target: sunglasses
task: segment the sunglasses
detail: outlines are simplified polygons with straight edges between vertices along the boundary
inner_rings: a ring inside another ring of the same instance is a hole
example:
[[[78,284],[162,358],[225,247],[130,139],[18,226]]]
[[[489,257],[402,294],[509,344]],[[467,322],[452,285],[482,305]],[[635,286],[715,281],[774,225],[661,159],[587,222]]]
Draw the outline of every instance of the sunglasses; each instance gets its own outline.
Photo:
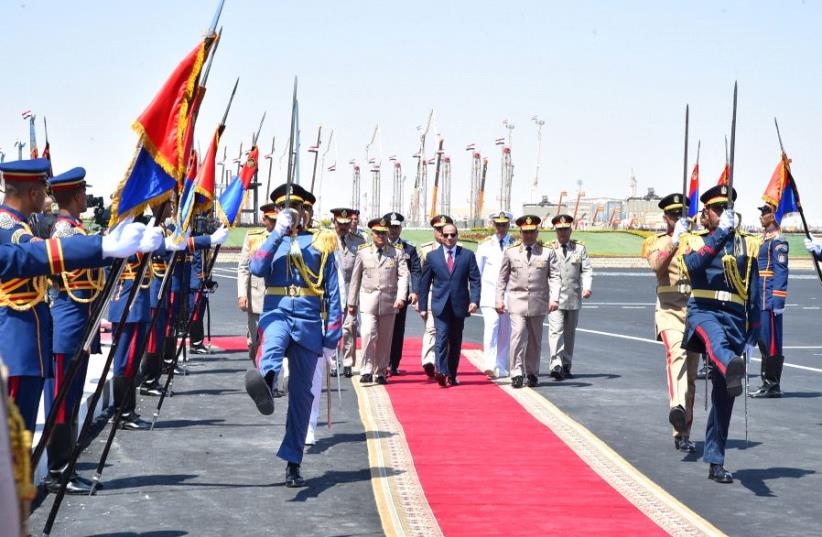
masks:
[[[443,237],[448,238],[453,238],[457,236],[457,233],[443,233]]]

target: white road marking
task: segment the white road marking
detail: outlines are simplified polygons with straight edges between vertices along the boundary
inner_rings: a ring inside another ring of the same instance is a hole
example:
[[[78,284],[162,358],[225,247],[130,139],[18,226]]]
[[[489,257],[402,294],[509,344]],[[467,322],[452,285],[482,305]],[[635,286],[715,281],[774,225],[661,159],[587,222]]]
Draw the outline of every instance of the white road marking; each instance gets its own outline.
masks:
[[[625,335],[589,329],[577,328],[577,331],[617,338],[654,344],[662,345],[662,342],[651,339]],[[786,362],[785,361],[784,366],[814,372],[822,373],[822,369],[799,365]],[[783,347],[788,349],[792,348],[806,349],[821,348],[819,347]],[[762,360],[758,358],[752,358],[752,360],[759,362]],[[549,323],[543,323],[546,327]]]

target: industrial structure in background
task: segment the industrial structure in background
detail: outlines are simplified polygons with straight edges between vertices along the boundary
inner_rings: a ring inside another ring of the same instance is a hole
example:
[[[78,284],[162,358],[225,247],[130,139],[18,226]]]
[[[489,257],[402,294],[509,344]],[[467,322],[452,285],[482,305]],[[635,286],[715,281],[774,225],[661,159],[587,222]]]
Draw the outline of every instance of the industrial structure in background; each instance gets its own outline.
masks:
[[[440,209],[440,214],[451,214],[451,158],[447,155],[443,155],[442,160],[441,181],[441,190],[442,194],[441,198]]]
[[[427,160],[425,152],[427,135],[431,127],[434,115],[434,109],[432,108],[424,127],[418,125],[417,129],[420,133],[418,150],[414,157],[417,161],[416,171],[414,184],[411,195],[411,202],[409,210],[409,219],[412,224],[421,227],[425,226],[427,222]]]
[[[512,144],[512,131],[516,126],[505,118],[503,125],[508,131],[508,142],[505,146],[505,138],[497,139],[497,145],[501,145],[501,166],[499,204],[501,209],[507,211],[511,212],[511,196],[514,168],[511,152]]]
[[[379,124],[377,124],[373,132],[371,139],[365,148],[366,154],[366,161],[368,165],[372,180],[371,195],[371,205],[369,218],[378,218],[382,215],[380,206],[381,194],[381,175],[382,147]],[[371,157],[372,148],[376,143],[377,157]],[[366,203],[365,207],[368,207]]]
[[[352,165],[352,190],[351,207],[360,207],[361,191],[361,176],[360,167],[354,158],[348,162]]]
[[[393,187],[391,209],[392,212],[401,213],[404,211],[404,198],[403,194],[405,182],[405,178],[402,173],[402,167],[396,155],[389,158],[389,161],[393,162]]]
[[[483,163],[481,153],[476,150],[475,144],[470,144],[465,149],[471,153],[471,176],[470,189],[468,201],[469,205],[469,210],[468,221],[470,227],[477,227],[481,225],[483,221],[482,212],[480,205],[483,168]]]

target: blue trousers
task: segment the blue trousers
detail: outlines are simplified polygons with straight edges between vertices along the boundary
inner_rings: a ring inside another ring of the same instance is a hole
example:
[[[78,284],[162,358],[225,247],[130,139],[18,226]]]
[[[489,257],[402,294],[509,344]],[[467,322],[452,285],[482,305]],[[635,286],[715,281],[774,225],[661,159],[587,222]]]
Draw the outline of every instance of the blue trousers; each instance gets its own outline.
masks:
[[[434,317],[436,336],[435,345],[436,371],[449,377],[456,377],[459,363],[465,318],[455,316],[449,301],[443,310],[442,314]]]
[[[80,359],[81,364],[68,390],[67,395],[57,413],[57,419],[48,446],[48,465],[50,470],[57,470],[62,468],[68,463],[75,444],[76,422],[84,387],[88,363],[88,355],[84,354]],[[54,378],[45,379],[44,394],[44,403],[46,416],[52,411],[55,397],[64,384],[66,374],[71,364],[73,356],[56,352],[53,356],[53,366]]]
[[[735,398],[728,395],[724,376],[719,372],[717,368],[713,368],[711,372],[712,387],[711,398],[712,405],[707,420],[703,459],[705,463],[724,464],[727,438]]]
[[[44,378],[32,376],[10,376],[8,379],[8,389],[10,398],[16,405],[24,421],[26,429],[33,433],[36,425],[37,415],[39,409],[40,397],[43,390]]]
[[[771,356],[782,356],[782,336],[783,332],[782,315],[775,315],[773,310],[762,310],[760,313],[760,325],[758,343],[764,361]]]
[[[277,377],[282,369],[283,359],[287,356],[289,360],[288,405],[285,434],[277,454],[280,458],[292,463],[301,464],[314,396],[311,391],[314,373],[317,363],[317,352],[308,350],[293,339],[287,319],[283,316],[273,315],[269,313],[261,318],[261,324],[258,328],[259,345],[257,357],[257,366],[263,376],[272,371]]]
[[[142,341],[148,336],[148,327],[149,323],[145,322],[137,323],[125,323],[123,331],[117,343],[113,366],[113,375],[118,376],[133,377],[136,373],[141,358],[137,354],[142,345]],[[118,323],[112,323],[112,333],[116,332]]]

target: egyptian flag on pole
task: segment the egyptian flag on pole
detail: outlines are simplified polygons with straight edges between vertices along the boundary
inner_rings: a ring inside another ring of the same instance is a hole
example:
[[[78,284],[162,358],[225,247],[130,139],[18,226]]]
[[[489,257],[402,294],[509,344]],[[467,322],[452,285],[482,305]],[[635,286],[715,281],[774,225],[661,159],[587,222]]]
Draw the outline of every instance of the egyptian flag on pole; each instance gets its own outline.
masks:
[[[694,167],[691,175],[688,192],[689,205],[688,208],[688,218],[694,217],[698,213],[699,195],[699,164],[697,163]]]
[[[159,203],[168,199],[185,177],[189,154],[185,152],[186,135],[188,127],[193,121],[192,108],[199,77],[208,52],[207,42],[203,41],[194,48],[174,70],[152,102],[132,126],[139,136],[139,144],[134,158],[124,178],[118,185],[113,196],[110,225],[114,225],[128,216],[140,214],[147,205]]]
[[[239,174],[233,178],[231,182],[218,199],[217,206],[217,216],[227,227],[233,227],[237,222],[250,184],[257,170],[258,155],[259,151],[256,145],[251,148],[246,161]]]
[[[794,194],[795,183],[788,165],[790,161],[783,157],[776,167],[767,186],[762,198],[765,202],[776,208],[774,215],[777,225],[781,225],[782,218],[787,214],[799,211],[800,203],[798,197]]]
[[[726,163],[725,167],[724,167],[723,171],[718,180],[717,185],[726,185],[728,184],[730,169],[729,164]]]
[[[225,127],[221,125],[216,130],[202,164],[197,172],[190,188],[184,193],[180,203],[180,223],[177,227],[183,235],[188,230],[193,216],[208,211],[212,207],[214,199],[216,168],[216,157],[221,133]]]

